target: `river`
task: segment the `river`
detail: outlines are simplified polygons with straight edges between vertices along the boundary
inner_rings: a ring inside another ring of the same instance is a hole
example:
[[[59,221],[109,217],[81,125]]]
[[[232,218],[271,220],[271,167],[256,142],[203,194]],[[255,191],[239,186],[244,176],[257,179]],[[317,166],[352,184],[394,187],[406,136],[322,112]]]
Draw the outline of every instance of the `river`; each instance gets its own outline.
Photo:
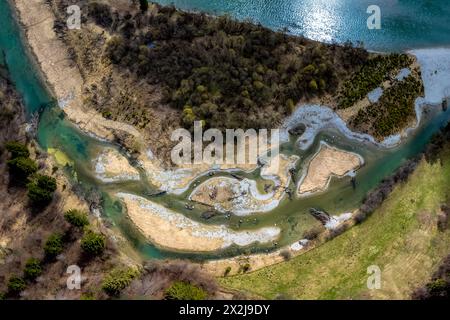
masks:
[[[0,0],[0,48],[3,53],[12,79],[23,100],[28,116],[40,110],[40,118],[37,139],[42,149],[55,148],[64,152],[74,165],[65,169],[70,178],[89,194],[93,190],[100,193],[103,198],[103,216],[128,239],[144,258],[159,258],[176,257],[198,259],[208,259],[273,249],[273,244],[241,248],[233,247],[223,251],[209,254],[179,253],[162,250],[147,242],[135,229],[124,215],[120,203],[113,195],[119,191],[144,195],[156,191],[145,182],[128,182],[105,184],[96,179],[92,161],[99,151],[112,146],[84,134],[65,119],[64,114],[58,107],[46,86],[33,57],[26,48],[20,29],[14,19],[9,6],[6,0]],[[348,178],[333,180],[326,192],[305,199],[283,200],[279,207],[269,213],[259,214],[244,218],[233,216],[229,219],[222,216],[215,217],[206,223],[224,224],[233,229],[252,229],[276,225],[283,230],[278,245],[285,245],[300,239],[303,232],[316,222],[307,212],[310,207],[321,208],[335,214],[345,212],[355,208],[359,205],[367,192],[375,187],[382,179],[390,174],[407,159],[421,152],[431,136],[450,119],[450,109],[443,113],[439,107],[434,107],[424,116],[420,125],[400,146],[389,149],[380,148],[372,144],[351,140],[334,129],[329,129],[318,134],[310,149],[303,151],[298,150],[292,142],[283,147],[284,152],[297,154],[305,158],[317,151],[320,141],[325,141],[334,146],[361,154],[365,160],[365,166],[357,173],[357,189],[353,189]],[[151,200],[182,212],[192,219],[203,222],[198,210],[187,211],[183,206],[191,189],[180,195],[165,195]],[[222,11],[230,12],[234,7],[247,11],[235,17],[244,18],[254,10],[248,5],[249,1],[222,1],[230,6]],[[261,12],[272,12],[275,8],[270,1],[263,1]],[[197,0],[189,2],[203,9],[213,11],[221,8],[199,5],[206,2]],[[277,20],[275,16],[262,14],[258,17],[273,17],[260,22],[275,28],[279,27],[268,22]],[[411,46],[421,46],[419,36]],[[247,176],[258,179],[256,172]],[[385,49],[398,50],[397,45]],[[283,4],[284,11],[290,8]],[[279,20],[280,25],[286,20]],[[272,1],[280,4],[285,2]],[[181,8],[186,6],[180,3]],[[405,43],[409,41],[406,37]],[[258,20],[255,14],[254,19]]]

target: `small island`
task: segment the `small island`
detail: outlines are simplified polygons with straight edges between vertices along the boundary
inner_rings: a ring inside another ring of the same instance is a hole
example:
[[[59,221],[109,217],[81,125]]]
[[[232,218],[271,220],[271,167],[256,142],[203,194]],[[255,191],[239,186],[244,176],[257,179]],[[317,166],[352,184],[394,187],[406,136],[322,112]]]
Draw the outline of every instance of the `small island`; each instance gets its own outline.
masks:
[[[350,174],[359,168],[363,163],[362,157],[356,154],[331,147],[328,144],[322,143],[318,152],[313,157],[309,164],[307,171],[303,176],[298,185],[297,192],[298,196],[303,196],[326,190],[330,181],[333,176],[340,177]]]

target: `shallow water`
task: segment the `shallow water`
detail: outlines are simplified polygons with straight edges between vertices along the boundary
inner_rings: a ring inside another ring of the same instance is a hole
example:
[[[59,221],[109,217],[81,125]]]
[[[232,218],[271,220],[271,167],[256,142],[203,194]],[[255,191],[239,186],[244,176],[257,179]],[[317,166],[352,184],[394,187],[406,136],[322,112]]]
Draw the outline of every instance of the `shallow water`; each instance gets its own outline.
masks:
[[[86,190],[98,190],[103,196],[104,217],[113,223],[144,257],[162,258],[167,257],[183,257],[197,259],[205,259],[271,249],[276,247],[272,244],[247,248],[231,248],[223,252],[204,254],[177,253],[161,250],[150,244],[137,232],[124,215],[120,203],[112,196],[119,191],[145,195],[157,191],[147,184],[140,182],[123,182],[111,184],[103,184],[95,178],[92,161],[98,152],[109,145],[85,135],[67,121],[46,88],[31,57],[22,43],[19,30],[11,15],[10,9],[5,1],[0,0],[0,48],[3,52],[13,80],[23,99],[28,116],[42,108],[38,132],[38,142],[44,150],[50,147],[63,151],[74,163],[73,168],[67,168],[67,173]],[[348,178],[334,179],[326,192],[306,198],[292,200],[284,199],[278,208],[269,213],[257,214],[245,218],[233,216],[229,220],[223,216],[215,217],[206,222],[199,217],[203,209],[199,206],[189,212],[184,207],[188,194],[192,191],[192,187],[181,195],[166,195],[150,199],[178,211],[195,220],[207,223],[225,224],[234,229],[251,229],[276,225],[284,230],[278,245],[284,245],[300,239],[305,230],[318,222],[307,213],[309,208],[314,207],[326,210],[333,214],[337,214],[348,211],[358,206],[367,192],[373,188],[385,177],[390,174],[407,159],[419,153],[433,134],[450,119],[450,109],[445,113],[439,108],[434,108],[432,112],[426,114],[420,127],[401,146],[391,149],[382,149],[372,144],[348,139],[336,130],[330,129],[320,133],[307,150],[299,150],[292,141],[283,146],[283,152],[300,155],[303,161],[316,152],[320,141],[325,141],[331,145],[360,154],[365,158],[365,165],[357,174],[357,189],[353,189]],[[257,172],[240,174],[246,177],[253,178],[262,183]],[[299,161],[298,169],[302,169],[302,161]],[[204,177],[198,180],[203,181],[209,177]]]

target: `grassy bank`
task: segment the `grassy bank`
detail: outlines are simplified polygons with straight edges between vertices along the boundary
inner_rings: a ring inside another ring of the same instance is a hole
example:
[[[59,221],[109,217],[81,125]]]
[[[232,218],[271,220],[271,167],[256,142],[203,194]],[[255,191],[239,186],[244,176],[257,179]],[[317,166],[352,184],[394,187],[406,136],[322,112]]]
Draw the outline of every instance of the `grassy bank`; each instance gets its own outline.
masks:
[[[407,182],[397,187],[379,209],[366,221],[320,247],[284,263],[262,269],[253,273],[220,279],[221,285],[257,294],[266,298],[280,297],[302,299],[388,298],[407,299],[414,288],[426,282],[443,257],[448,254],[450,247],[450,231],[440,232],[437,228],[437,215],[440,210],[440,206],[448,200],[450,175],[450,150],[442,154],[442,165],[438,162],[431,164],[423,160]],[[382,273],[382,287],[378,290],[368,290],[366,285],[367,277],[367,268],[370,264],[380,266]]]

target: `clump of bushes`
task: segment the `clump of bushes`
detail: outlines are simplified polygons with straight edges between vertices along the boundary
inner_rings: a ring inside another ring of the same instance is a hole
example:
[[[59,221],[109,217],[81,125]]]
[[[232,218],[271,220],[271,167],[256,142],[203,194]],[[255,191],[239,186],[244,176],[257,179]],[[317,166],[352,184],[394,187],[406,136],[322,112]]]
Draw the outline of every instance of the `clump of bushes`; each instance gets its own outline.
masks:
[[[22,183],[22,184],[26,182],[28,177],[36,172],[38,168],[36,164],[32,159],[23,157],[19,157],[8,160],[7,163],[9,167],[11,177],[17,182]]]
[[[88,293],[84,293],[80,296],[80,300],[95,300],[95,296],[94,293],[90,292],[86,292]]]
[[[165,299],[170,300],[202,300],[206,299],[208,295],[206,291],[199,287],[190,283],[182,281],[176,281],[165,291]]]
[[[42,267],[41,263],[38,259],[34,258],[30,258],[26,263],[24,271],[24,278],[31,281],[32,280],[36,279],[42,272]]]
[[[409,160],[393,173],[390,177],[383,179],[379,186],[367,194],[359,210],[360,212],[357,217],[358,220],[356,222],[360,223],[370,215],[373,211],[379,207],[392,191],[397,183],[403,182],[407,180],[409,176],[413,173],[418,163],[418,158]]]
[[[319,225],[321,226],[315,226],[310,229],[306,230],[303,234],[303,238],[309,240],[313,240],[317,238],[323,231],[324,229],[323,225]]]
[[[380,86],[383,81],[389,79],[389,75],[409,66],[412,62],[411,58],[404,54],[391,54],[389,55],[380,55],[366,61],[360,70],[344,83],[343,87],[339,95],[338,108],[343,109],[350,107],[357,102],[367,96],[368,93]]]
[[[280,256],[283,257],[284,260],[287,261],[291,259],[292,255],[290,251],[288,250],[284,250],[280,252]]]
[[[128,286],[134,278],[138,276],[139,272],[133,268],[129,268],[127,269],[114,269],[107,275],[105,277],[102,284],[102,288],[108,295],[113,296],[118,296],[122,290]]]
[[[441,129],[438,133],[434,134],[431,140],[428,144],[425,151],[425,157],[427,161],[433,163],[439,160],[440,155],[442,150],[448,145],[448,141],[450,141],[450,121],[445,127]]]
[[[230,273],[232,268],[229,266],[228,265],[224,272],[224,277],[225,277]]]
[[[29,157],[30,155],[28,148],[23,144],[16,142],[8,142],[6,145],[6,149],[11,153],[11,157],[7,162],[11,179],[15,182],[21,185],[26,185],[28,192],[28,197],[32,205],[38,208],[46,206],[50,203],[57,188],[56,180],[52,177],[44,175],[37,174],[38,168],[36,162]]]
[[[28,148],[25,145],[15,141],[10,141],[5,144],[5,148],[11,153],[11,158],[13,159],[21,157],[26,158],[28,158],[30,155]]]
[[[105,4],[98,2],[89,2],[88,7],[88,11],[90,16],[93,17],[96,23],[101,26],[107,28],[113,23],[112,14],[110,7],[106,4]]]
[[[367,214],[366,213],[359,210],[354,216],[353,218],[355,223],[358,224],[359,224],[366,220],[367,216]]]
[[[428,283],[424,286],[415,290],[412,295],[412,299],[427,300],[447,300],[450,296],[450,281],[449,277],[448,268],[449,259],[447,258],[439,269],[438,273],[442,277],[435,277]],[[443,273],[442,274],[442,270],[446,270],[447,274]]]
[[[426,285],[430,293],[435,294],[440,294],[444,291],[446,291],[448,285],[446,281],[444,279],[440,278],[436,279]]]
[[[82,228],[85,226],[89,225],[89,221],[87,213],[84,212],[76,209],[72,209],[65,212],[64,216],[65,220],[71,224],[73,226],[78,228]]]
[[[27,184],[28,192],[28,197],[32,204],[38,207],[43,207],[49,204],[53,200],[53,195],[57,188],[57,184],[55,178],[48,176],[39,174],[29,183]]]
[[[245,264],[240,266],[240,272],[241,270],[244,274],[245,273],[250,270],[251,267],[249,263],[245,263]]]
[[[26,288],[26,283],[24,279],[20,277],[14,275],[10,277],[7,287],[8,287],[8,293],[15,295],[19,294],[22,291]]]
[[[326,237],[327,242],[328,241],[335,238],[340,235],[344,233],[348,228],[349,226],[345,223],[343,223],[335,228],[330,230]]]
[[[81,247],[86,254],[93,256],[97,256],[104,252],[105,246],[105,238],[102,234],[96,233],[92,231],[88,231],[83,237],[81,241]]]
[[[105,110],[102,112],[102,116],[107,119],[111,119],[112,117],[112,112],[109,110]]]
[[[349,120],[352,127],[359,131],[370,134],[380,140],[385,137],[397,133],[401,130],[411,121],[415,119],[415,101],[417,97],[423,94],[424,90],[423,86],[420,81],[415,78],[411,75],[401,81],[397,81],[385,91],[377,103],[375,103],[364,109],[359,110],[354,117]]]
[[[52,259],[59,255],[63,250],[63,241],[61,235],[57,234],[53,234],[51,235],[50,235],[46,242],[44,247],[44,251],[47,257],[51,259]]]
[[[37,165],[34,160],[29,158],[30,154],[28,149],[25,145],[15,141],[11,141],[6,143],[5,148],[11,153],[11,157],[7,162],[10,174],[12,180],[19,184],[26,184],[28,177],[35,173],[38,169]]]

